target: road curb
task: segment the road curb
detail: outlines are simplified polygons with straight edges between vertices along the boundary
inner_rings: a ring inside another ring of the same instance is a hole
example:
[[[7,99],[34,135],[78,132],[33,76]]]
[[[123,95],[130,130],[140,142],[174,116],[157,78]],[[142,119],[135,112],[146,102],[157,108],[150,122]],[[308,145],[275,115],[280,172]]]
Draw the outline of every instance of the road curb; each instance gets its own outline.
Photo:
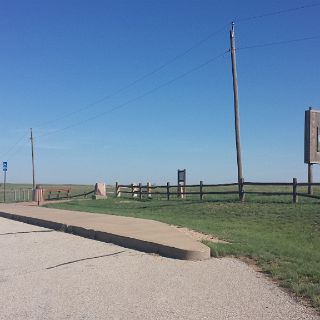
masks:
[[[68,233],[95,240],[112,243],[123,247],[149,253],[159,254],[160,256],[183,260],[204,260],[210,258],[210,249],[208,246],[204,251],[196,250],[188,250],[165,245],[159,243],[151,242],[140,239],[134,238],[99,230],[89,229],[74,225],[69,225],[53,221],[10,213],[4,212],[0,212],[0,217],[18,221],[33,225]]]

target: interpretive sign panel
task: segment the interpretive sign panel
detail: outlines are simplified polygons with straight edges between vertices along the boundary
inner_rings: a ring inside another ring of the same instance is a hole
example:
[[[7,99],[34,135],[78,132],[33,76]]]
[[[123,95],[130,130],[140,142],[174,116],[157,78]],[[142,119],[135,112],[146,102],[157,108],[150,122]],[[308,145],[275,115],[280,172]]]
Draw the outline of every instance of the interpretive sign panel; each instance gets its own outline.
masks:
[[[178,170],[178,184],[181,183],[185,184],[186,182],[186,169],[182,170]]]
[[[310,164],[320,164],[320,110],[310,109],[305,111],[305,133],[304,154],[304,162]]]

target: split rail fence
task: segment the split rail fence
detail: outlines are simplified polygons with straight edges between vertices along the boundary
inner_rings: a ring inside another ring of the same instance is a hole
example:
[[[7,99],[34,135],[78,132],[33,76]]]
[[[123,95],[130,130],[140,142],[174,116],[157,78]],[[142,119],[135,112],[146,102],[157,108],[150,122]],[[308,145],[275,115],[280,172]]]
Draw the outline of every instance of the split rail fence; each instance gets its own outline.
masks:
[[[71,189],[47,189],[49,190],[44,189],[44,197],[45,201],[56,200],[61,200],[77,198],[83,198],[85,199],[90,195],[94,194],[95,190],[92,190],[88,192],[85,192],[77,194],[71,194]]]
[[[148,182],[146,185],[138,184],[122,185],[117,182],[115,188],[115,196],[118,197],[128,196],[133,198],[142,199],[146,197],[151,198],[155,196],[165,197],[169,201],[172,197],[183,198],[187,196],[191,196],[194,198],[198,195],[200,200],[204,199],[206,195],[238,195],[240,200],[241,201],[245,201],[245,195],[274,196],[291,196],[293,203],[297,203],[299,197],[311,198],[320,200],[320,193],[314,194],[311,191],[313,187],[320,187],[320,183],[298,183],[297,179],[294,177],[292,182],[246,182],[243,180],[239,183],[213,184],[205,184],[201,180],[199,184],[187,185],[171,185],[168,181],[166,185],[152,185]],[[259,188],[264,187],[265,189],[259,192]],[[235,190],[229,190],[232,186]],[[281,186],[284,190],[278,190]],[[304,189],[308,189],[310,191],[305,191]]]

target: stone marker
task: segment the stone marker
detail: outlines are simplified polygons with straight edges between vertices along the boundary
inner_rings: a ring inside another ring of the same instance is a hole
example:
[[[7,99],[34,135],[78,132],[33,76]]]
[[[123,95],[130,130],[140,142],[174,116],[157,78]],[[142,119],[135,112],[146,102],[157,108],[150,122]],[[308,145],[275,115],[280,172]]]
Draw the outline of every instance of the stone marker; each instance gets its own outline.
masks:
[[[95,186],[95,195],[94,193],[93,199],[106,199],[107,197],[106,191],[106,187],[105,183],[96,183]]]

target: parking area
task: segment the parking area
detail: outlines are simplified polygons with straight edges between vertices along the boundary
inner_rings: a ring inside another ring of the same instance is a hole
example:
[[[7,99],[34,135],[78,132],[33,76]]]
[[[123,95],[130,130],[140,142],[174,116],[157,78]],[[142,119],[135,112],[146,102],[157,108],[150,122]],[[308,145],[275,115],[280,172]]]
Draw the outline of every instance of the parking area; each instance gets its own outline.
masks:
[[[244,263],[235,259],[211,259],[203,261],[186,261],[170,259],[143,253],[117,246],[14,221],[0,218],[0,319],[163,319],[320,319],[311,308],[307,308],[280,289],[262,274],[258,273]]]

